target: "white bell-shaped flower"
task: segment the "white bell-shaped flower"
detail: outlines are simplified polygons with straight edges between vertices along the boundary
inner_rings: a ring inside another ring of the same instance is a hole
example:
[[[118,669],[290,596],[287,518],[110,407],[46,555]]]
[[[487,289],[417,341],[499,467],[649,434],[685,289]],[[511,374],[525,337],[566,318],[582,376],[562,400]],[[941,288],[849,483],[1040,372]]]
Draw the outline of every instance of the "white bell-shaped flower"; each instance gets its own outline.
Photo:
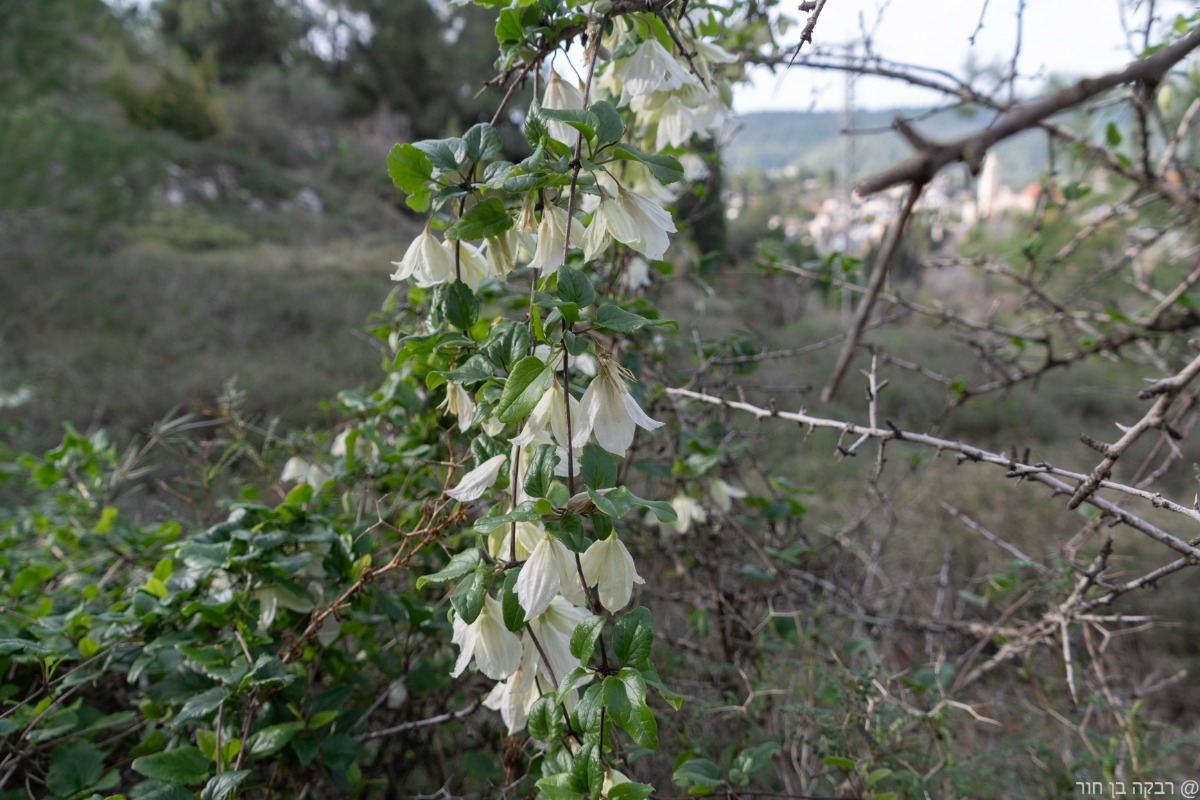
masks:
[[[538,664],[539,656],[529,637],[524,635],[522,656],[518,669],[505,681],[496,684],[486,698],[483,705],[500,713],[510,734],[516,734],[525,727],[530,710],[542,692],[537,684]]]
[[[465,475],[456,486],[446,491],[447,495],[460,502],[468,502],[478,499],[494,484],[507,457],[506,455],[497,455],[487,460]]]
[[[458,426],[463,433],[470,429],[472,419],[476,409],[476,404],[470,394],[461,385],[450,382],[446,382],[446,399],[437,407],[449,414],[455,416],[458,421]]]
[[[461,240],[457,243],[458,255],[458,268],[456,273],[452,265],[451,274],[452,278],[457,274],[465,284],[473,290],[477,289],[481,282],[494,274],[491,264],[481,248]],[[452,262],[455,257],[456,242],[448,240],[443,245],[450,255]]]
[[[454,280],[454,258],[427,229],[413,241],[400,262],[392,262],[398,268],[391,276],[392,280],[398,281],[412,278],[418,286],[426,288]]]
[[[657,91],[670,92],[696,80],[689,74],[687,67],[683,65],[652,36],[642,42],[632,57],[614,65],[622,82],[620,105],[627,105],[633,98]]]
[[[542,100],[542,107],[558,110],[580,109],[584,107],[582,94],[576,86],[560,77],[557,72],[551,70],[550,74]],[[547,128],[551,137],[573,148],[579,139],[579,132],[562,122],[547,120]]]
[[[501,607],[490,595],[485,597],[484,604],[477,619],[468,625],[455,613],[453,621],[453,633],[452,642],[460,647],[460,653],[451,676],[458,677],[466,668],[473,657],[480,672],[495,680],[500,680],[514,673],[520,664],[522,656],[521,640],[505,627]]]
[[[551,385],[530,413],[520,434],[511,440],[512,444],[524,447],[533,444],[550,443],[553,435],[553,442],[565,450],[569,439],[574,450],[581,448],[587,441],[590,432],[587,428],[580,409],[580,404],[573,396],[569,397],[571,413],[571,437],[567,433],[568,428],[566,408],[564,402],[564,391],[557,381],[552,381]]]
[[[568,219],[566,209],[550,205],[543,210],[542,218],[538,226],[537,241],[533,257],[529,264],[529,268],[540,270],[543,277],[555,273],[563,263],[564,248]],[[569,221],[571,228],[571,241],[578,244],[584,235],[583,226],[573,217]]]
[[[731,510],[733,499],[745,498],[748,494],[746,490],[742,488],[729,483],[719,478],[714,478],[709,483],[709,493],[718,509],[725,513]]]
[[[679,534],[685,534],[692,527],[693,523],[704,523],[707,519],[707,512],[701,504],[689,495],[680,493],[669,502],[676,513],[676,520],[672,523],[663,523],[662,528],[664,532],[672,530]]]
[[[651,284],[649,265],[645,260],[639,257],[632,257],[619,277],[619,282],[627,291],[634,292]]]
[[[601,604],[612,613],[625,607],[630,601],[634,584],[643,584],[644,580],[637,573],[634,562],[626,547],[613,532],[608,538],[593,542],[581,558],[583,570],[589,586],[597,586]]]
[[[280,476],[281,482],[288,482],[307,483],[315,488],[319,488],[330,479],[330,473],[323,467],[315,462],[299,456],[292,456],[286,461]]]
[[[571,670],[580,665],[580,661],[570,654],[570,639],[576,627],[591,615],[586,609],[561,597],[556,597],[544,612],[531,622],[531,626],[553,671],[553,676],[545,668],[546,664],[542,664],[542,674],[554,681],[556,686]]]
[[[525,611],[525,620],[528,621],[543,613],[560,592],[567,597],[587,601],[583,595],[574,554],[555,538],[546,533],[522,566],[515,585],[515,590],[519,603]]]
[[[665,424],[649,418],[630,394],[620,367],[614,367],[611,361],[602,364],[598,375],[589,385],[581,401],[581,410],[591,431],[602,448],[613,454],[623,456],[632,444],[635,427],[640,427],[648,431],[653,431]]]
[[[540,523],[522,521],[515,523],[516,540],[515,545],[515,561],[526,561],[543,537],[544,530]],[[495,559],[508,560],[513,554],[513,525],[503,525],[492,529],[488,535],[488,547],[489,555]]]

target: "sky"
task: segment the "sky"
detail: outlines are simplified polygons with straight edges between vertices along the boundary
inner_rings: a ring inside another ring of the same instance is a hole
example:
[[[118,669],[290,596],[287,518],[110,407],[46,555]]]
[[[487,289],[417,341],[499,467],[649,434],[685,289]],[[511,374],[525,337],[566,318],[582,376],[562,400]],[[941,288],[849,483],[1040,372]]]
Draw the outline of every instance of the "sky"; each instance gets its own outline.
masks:
[[[960,75],[973,48],[977,64],[1009,63],[1017,36],[1016,14],[1020,0],[828,0],[814,32],[814,45],[830,48],[862,40],[863,25],[873,33],[873,52],[886,59],[938,68]],[[1033,94],[1049,74],[1074,77],[1097,74],[1120,68],[1134,58],[1122,26],[1120,8],[1134,12],[1134,21],[1144,25],[1146,0],[1025,0],[1018,73],[1027,79],[1018,83],[1018,92]],[[841,109],[845,84],[840,74],[793,67],[774,75],[764,68],[755,69],[753,84],[735,90],[734,109],[740,113],[767,110],[824,110]],[[939,95],[876,78],[859,78],[854,89],[857,108],[876,109],[939,104]],[[1196,4],[1179,0],[1159,0],[1156,13],[1170,21],[1178,13],[1190,13]],[[797,24],[784,39],[796,41],[801,25]],[[983,12],[983,24],[972,47],[971,40]]]

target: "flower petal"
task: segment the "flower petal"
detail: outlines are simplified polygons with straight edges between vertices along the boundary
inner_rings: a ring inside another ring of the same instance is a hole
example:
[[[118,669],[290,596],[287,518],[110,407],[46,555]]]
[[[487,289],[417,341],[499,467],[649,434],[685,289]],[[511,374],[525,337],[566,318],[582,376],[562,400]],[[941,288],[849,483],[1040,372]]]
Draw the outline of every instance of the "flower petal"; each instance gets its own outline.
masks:
[[[466,474],[455,487],[446,491],[447,495],[460,502],[468,502],[478,499],[494,484],[507,457],[503,455],[497,455],[484,462]]]

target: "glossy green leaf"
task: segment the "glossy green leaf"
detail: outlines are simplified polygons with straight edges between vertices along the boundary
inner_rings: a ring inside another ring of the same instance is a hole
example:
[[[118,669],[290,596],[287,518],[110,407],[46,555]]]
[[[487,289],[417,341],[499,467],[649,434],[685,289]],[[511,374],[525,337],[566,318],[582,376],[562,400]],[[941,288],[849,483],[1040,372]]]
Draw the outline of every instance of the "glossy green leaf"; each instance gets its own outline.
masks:
[[[549,492],[550,486],[554,479],[554,471],[560,461],[556,446],[551,444],[543,444],[536,447],[527,467],[524,482],[524,490],[530,497],[539,498],[543,497]]]
[[[419,590],[430,583],[439,584],[460,577],[475,568],[481,559],[480,551],[474,547],[454,555],[444,568],[435,573],[419,577],[416,582],[416,586]]]
[[[446,291],[443,304],[443,312],[446,320],[455,327],[461,330],[469,329],[478,319],[480,304],[470,287],[461,281],[455,281],[449,285]]]
[[[485,564],[481,563],[476,566],[474,571],[463,578],[453,591],[450,598],[453,607],[463,621],[469,625],[477,619],[482,609],[486,595],[487,585],[487,569]]]
[[[598,640],[603,630],[605,620],[602,616],[592,615],[579,624],[573,632],[569,644],[569,649],[572,655],[584,665],[589,663],[594,652]]]
[[[653,629],[650,611],[644,607],[639,607],[626,613],[616,624],[612,639],[613,654],[624,664],[637,667],[645,663],[649,657],[653,642]]]
[[[210,763],[196,747],[187,746],[141,757],[134,760],[131,765],[133,771],[148,778],[168,783],[183,785],[191,785],[201,783],[207,780],[210,774]]]
[[[515,220],[505,207],[503,201],[493,197],[482,201],[468,208],[461,218],[446,229],[445,238],[451,240],[477,240],[497,236],[513,227]]]
[[[552,375],[550,366],[535,356],[528,356],[518,362],[506,382],[497,407],[497,416],[500,421],[506,423],[517,422],[529,413],[549,387]]]

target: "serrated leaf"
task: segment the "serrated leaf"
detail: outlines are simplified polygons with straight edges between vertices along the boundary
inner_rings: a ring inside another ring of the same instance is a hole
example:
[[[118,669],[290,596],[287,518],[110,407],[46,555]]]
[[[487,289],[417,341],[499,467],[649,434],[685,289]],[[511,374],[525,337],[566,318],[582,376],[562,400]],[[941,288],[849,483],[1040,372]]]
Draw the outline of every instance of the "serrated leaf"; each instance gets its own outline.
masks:
[[[477,619],[483,606],[487,587],[487,573],[485,564],[479,563],[473,572],[463,578],[453,591],[450,598],[452,605],[459,616],[466,624],[471,625]]]
[[[513,227],[515,221],[500,199],[493,197],[479,202],[467,210],[460,219],[446,229],[445,238],[452,240],[477,240],[497,236]]]
[[[570,639],[569,646],[570,653],[584,665],[588,664],[595,650],[596,645],[606,620],[602,616],[592,615],[576,626]]]
[[[599,144],[603,145],[619,141],[625,132],[625,123],[619,112],[607,101],[602,100],[592,104],[589,109],[596,121],[596,138]]]
[[[510,423],[519,421],[531,411],[549,387],[552,375],[550,366],[535,356],[527,356],[517,363],[506,382],[497,407],[497,417],[501,422]]]
[[[480,304],[470,287],[461,281],[456,281],[448,285],[443,302],[443,313],[447,321],[455,327],[461,330],[466,330],[473,326],[478,319]]]
[[[252,760],[262,758],[276,754],[285,747],[300,733],[306,729],[306,723],[302,721],[293,721],[270,726],[258,731],[249,737],[247,747],[247,753]]]
[[[61,744],[55,747],[51,757],[49,770],[46,775],[46,785],[56,796],[67,797],[94,788],[103,775],[103,753],[85,738]]]
[[[539,498],[543,497],[549,492],[550,486],[554,479],[554,471],[561,460],[555,445],[545,444],[536,446],[528,465],[523,485],[526,493],[529,497]]]
[[[411,194],[427,188],[427,182],[431,179],[433,166],[429,158],[419,149],[411,144],[397,144],[390,151],[387,159],[389,175],[395,185],[407,194]]]
[[[626,667],[616,676],[609,676],[603,681],[604,695],[604,705],[615,724],[627,732],[639,746],[654,750],[658,744],[657,725],[652,712],[645,703],[646,685],[641,675],[637,670]]]
[[[584,308],[595,302],[596,292],[591,282],[583,272],[575,269],[567,268],[559,271],[558,276],[557,294],[562,301],[573,304],[578,308]]]
[[[553,742],[563,735],[564,727],[561,707],[553,694],[544,694],[536,700],[530,710],[527,725],[528,734],[541,742]]]
[[[471,127],[462,138],[463,139],[466,159],[475,163],[490,160],[503,151],[503,141],[492,125],[483,121]]]
[[[645,663],[649,657],[653,642],[653,631],[650,611],[644,607],[639,607],[623,615],[615,627],[612,639],[613,653],[622,663],[637,667]]]
[[[480,550],[474,548],[455,554],[444,568],[435,573],[419,577],[415,583],[418,590],[431,583],[438,584],[446,582],[462,576],[476,567],[481,558]]]
[[[133,771],[148,778],[168,783],[183,785],[192,785],[206,781],[209,776],[209,762],[197,747],[187,746],[137,758],[130,764]]]
[[[203,718],[216,711],[221,704],[231,693],[227,687],[215,687],[192,697],[184,705],[174,719],[176,724],[190,720]]]

